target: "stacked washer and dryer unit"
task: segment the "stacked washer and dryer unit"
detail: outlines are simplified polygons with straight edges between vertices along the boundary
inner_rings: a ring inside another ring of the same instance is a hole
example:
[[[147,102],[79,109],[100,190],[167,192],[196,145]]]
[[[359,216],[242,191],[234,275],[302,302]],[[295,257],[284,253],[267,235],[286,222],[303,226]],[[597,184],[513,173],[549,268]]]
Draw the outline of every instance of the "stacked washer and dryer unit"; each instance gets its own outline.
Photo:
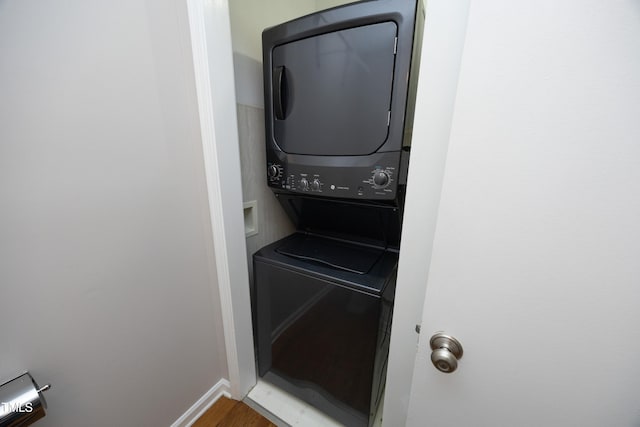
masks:
[[[423,12],[418,0],[372,0],[354,3],[309,15],[265,30],[263,34],[267,182],[296,227],[296,233],[263,248],[253,255],[252,309],[259,376],[316,407],[346,426],[368,426],[373,422],[384,389],[393,307],[404,194],[409,154],[415,87]]]

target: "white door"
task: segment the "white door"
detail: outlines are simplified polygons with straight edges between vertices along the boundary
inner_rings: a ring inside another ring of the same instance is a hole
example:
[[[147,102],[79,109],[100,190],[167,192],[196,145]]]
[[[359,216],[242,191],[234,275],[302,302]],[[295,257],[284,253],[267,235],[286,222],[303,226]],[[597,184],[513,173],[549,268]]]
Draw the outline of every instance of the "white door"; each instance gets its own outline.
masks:
[[[415,134],[398,286],[426,281],[425,303],[407,417],[409,426],[640,426],[640,2],[633,0],[611,2],[574,0],[516,1],[487,0],[471,2],[434,239],[430,242],[419,221],[432,221],[408,210],[433,197],[429,185],[417,185],[418,167],[429,162],[419,132]],[[458,338],[465,349],[456,372],[445,374],[436,370],[430,360],[429,338],[440,329]],[[433,243],[428,277],[412,276],[421,248],[426,254]],[[424,67],[421,78],[430,79]]]

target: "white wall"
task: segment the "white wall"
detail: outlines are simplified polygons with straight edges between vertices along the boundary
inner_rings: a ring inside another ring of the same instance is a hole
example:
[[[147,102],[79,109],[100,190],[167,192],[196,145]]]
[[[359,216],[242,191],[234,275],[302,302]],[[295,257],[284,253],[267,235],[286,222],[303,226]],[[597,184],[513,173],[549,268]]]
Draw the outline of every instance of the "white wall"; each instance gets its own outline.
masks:
[[[315,6],[317,10],[322,10],[346,4],[355,2],[357,0],[315,0]]]
[[[3,329],[0,350],[0,377],[7,378],[28,368],[40,382],[51,382],[48,415],[38,426],[169,425],[227,373],[210,228],[185,4],[181,0],[99,2],[94,0],[45,2],[25,0],[0,2],[0,246],[0,323]]]

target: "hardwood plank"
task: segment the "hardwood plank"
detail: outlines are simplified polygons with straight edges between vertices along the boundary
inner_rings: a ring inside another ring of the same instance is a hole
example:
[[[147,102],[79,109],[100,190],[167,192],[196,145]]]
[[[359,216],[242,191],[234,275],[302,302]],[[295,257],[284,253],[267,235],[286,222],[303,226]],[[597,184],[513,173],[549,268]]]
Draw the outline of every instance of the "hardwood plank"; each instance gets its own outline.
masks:
[[[245,426],[260,427],[278,427],[244,403],[223,396],[211,406],[193,425],[193,427],[241,427]]]
[[[242,402],[238,402],[238,404],[234,406],[224,419],[219,423],[217,427],[242,427],[246,426],[259,427],[277,427],[277,426],[248,406]]]
[[[228,414],[238,402],[238,401],[230,399],[222,395],[193,425],[193,427],[216,427]]]

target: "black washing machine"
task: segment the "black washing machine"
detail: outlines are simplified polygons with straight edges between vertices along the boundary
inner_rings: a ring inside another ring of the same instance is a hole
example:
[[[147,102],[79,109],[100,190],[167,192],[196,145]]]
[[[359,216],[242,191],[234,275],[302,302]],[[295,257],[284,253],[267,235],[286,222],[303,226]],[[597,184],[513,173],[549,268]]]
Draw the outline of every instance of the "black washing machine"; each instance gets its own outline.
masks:
[[[317,213],[323,205],[313,200],[288,197],[283,204],[297,207],[299,231],[261,249],[253,255],[254,279],[252,290],[253,321],[260,377],[312,405],[346,426],[367,426],[372,424],[384,390],[398,258],[397,247],[388,245],[389,230],[395,229],[393,218],[397,215],[397,210],[391,207],[377,209],[359,204],[340,203],[326,208],[335,213],[331,222]],[[327,225],[331,232],[321,229],[318,225]]]

